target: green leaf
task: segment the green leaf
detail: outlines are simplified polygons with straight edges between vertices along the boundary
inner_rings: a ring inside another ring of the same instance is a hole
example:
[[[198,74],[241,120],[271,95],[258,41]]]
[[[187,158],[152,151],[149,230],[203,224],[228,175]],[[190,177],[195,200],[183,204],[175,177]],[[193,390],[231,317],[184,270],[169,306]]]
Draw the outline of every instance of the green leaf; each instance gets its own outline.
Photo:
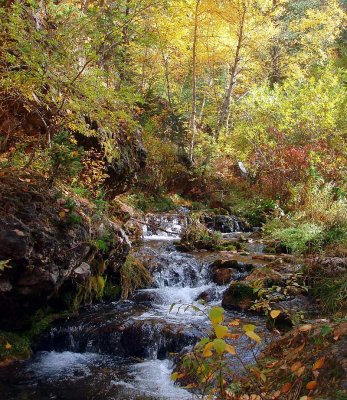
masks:
[[[169,313],[171,313],[176,304],[177,303],[172,303],[169,310]]]
[[[209,338],[204,338],[202,339],[201,339],[197,345],[197,347],[205,346],[210,340]]]
[[[323,337],[327,336],[328,335],[332,332],[332,330],[330,326],[323,326],[321,330],[321,333]]]
[[[218,324],[222,322],[224,318],[224,309],[220,307],[213,307],[209,312],[209,317],[211,321],[213,324],[216,323]]]
[[[222,339],[215,339],[213,342],[213,346],[218,354],[221,355],[222,355],[226,348],[226,342]]]
[[[217,324],[213,326],[215,327],[214,328],[217,338],[221,339],[225,337],[228,332],[228,328],[227,327],[222,325]]]

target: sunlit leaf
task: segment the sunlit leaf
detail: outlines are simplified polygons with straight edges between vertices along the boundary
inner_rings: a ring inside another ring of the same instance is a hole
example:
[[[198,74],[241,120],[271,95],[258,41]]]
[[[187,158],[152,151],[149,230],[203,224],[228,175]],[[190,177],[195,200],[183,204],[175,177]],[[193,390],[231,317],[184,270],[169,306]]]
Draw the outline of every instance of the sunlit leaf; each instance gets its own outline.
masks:
[[[312,370],[314,371],[320,369],[324,366],[325,361],[325,357],[322,357],[316,361],[313,365],[313,366]]]
[[[224,340],[220,339],[215,339],[213,342],[213,346],[218,354],[221,355],[222,355],[226,348],[226,342]]]
[[[256,342],[260,344],[262,340],[259,335],[258,336],[255,332],[251,331],[246,331],[245,334],[250,338]]]
[[[317,385],[317,381],[311,381],[307,383],[306,387],[308,390],[312,390],[316,389]]]
[[[224,316],[224,309],[220,307],[213,307],[209,312],[209,317],[211,321],[214,325],[214,323],[220,324],[219,323],[223,322]]]
[[[205,345],[204,350],[202,355],[204,356],[202,357],[208,358],[206,357],[211,357],[213,354],[211,350],[212,346],[213,348],[213,344],[214,343],[210,342]]]
[[[214,328],[217,338],[221,339],[225,337],[228,332],[228,328],[225,326],[217,324],[218,325],[214,325]]]
[[[233,355],[236,355],[236,352],[235,347],[228,344],[226,344],[225,351]]]
[[[274,319],[276,319],[281,313],[281,311],[279,310],[273,310],[270,312],[270,316]]]
[[[254,332],[255,328],[255,325],[249,324],[247,325],[243,325],[242,329],[246,332]]]

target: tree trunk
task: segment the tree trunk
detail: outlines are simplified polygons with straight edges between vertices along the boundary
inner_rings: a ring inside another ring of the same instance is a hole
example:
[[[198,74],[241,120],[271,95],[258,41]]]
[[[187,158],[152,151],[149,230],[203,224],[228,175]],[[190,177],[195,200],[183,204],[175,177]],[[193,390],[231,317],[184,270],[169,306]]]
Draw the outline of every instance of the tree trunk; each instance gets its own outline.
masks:
[[[194,25],[193,48],[192,52],[193,72],[193,87],[192,102],[191,125],[191,140],[189,154],[189,158],[190,164],[193,164],[194,156],[194,152],[195,142],[197,131],[197,45],[198,27],[198,23],[199,15],[198,17],[199,7],[202,0],[197,0],[196,2],[194,20]]]
[[[230,106],[232,93],[236,80],[237,72],[240,59],[240,53],[242,46],[243,37],[245,21],[246,11],[246,6],[244,6],[240,22],[237,47],[236,48],[234,62],[230,71],[229,85],[228,86],[223,103],[221,108],[220,115],[217,127],[215,133],[215,140],[218,142],[220,134],[228,114]]]
[[[125,23],[122,32],[122,51],[121,55],[120,78],[120,82],[125,82],[128,78],[127,74],[128,70],[129,59],[128,48],[130,42],[129,37],[129,30],[128,21],[130,14],[130,0],[126,0],[125,15],[126,21]]]
[[[170,79],[169,64],[168,57],[165,55],[164,48],[159,28],[157,22],[155,22],[157,34],[158,34],[160,49],[161,54],[163,62],[165,74],[166,88],[167,95],[170,108],[172,107],[172,101],[171,86]]]

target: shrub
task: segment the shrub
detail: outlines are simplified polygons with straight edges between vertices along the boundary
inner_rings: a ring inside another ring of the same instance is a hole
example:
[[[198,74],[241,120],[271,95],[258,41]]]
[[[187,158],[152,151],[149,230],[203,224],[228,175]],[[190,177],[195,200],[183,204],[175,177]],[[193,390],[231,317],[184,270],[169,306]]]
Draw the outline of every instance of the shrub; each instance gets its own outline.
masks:
[[[77,146],[77,142],[76,141],[69,132],[63,131],[55,136],[52,142],[51,147],[49,151],[51,168],[51,176],[52,181],[58,177],[74,177],[78,175],[82,170],[82,163],[83,149]]]
[[[347,205],[346,198],[338,194],[337,188],[333,184],[329,183],[323,185],[319,182],[315,182],[307,187],[297,187],[293,192],[293,200],[291,205],[292,213],[286,216],[282,216],[266,223],[264,229],[270,236],[273,239],[288,250],[297,253],[310,253],[323,250],[330,245],[330,254],[332,250],[332,245],[338,246],[339,243],[343,243],[347,238]]]
[[[296,253],[309,253],[320,248],[323,240],[322,233],[322,228],[316,224],[310,223],[305,223],[287,227],[279,228],[271,232],[271,237],[280,243],[281,246],[286,248],[288,251]]]
[[[209,231],[207,227],[199,222],[193,220],[184,230],[181,235],[181,244],[189,250],[198,249],[214,249],[222,245],[222,236],[220,232]]]
[[[152,282],[152,278],[149,272],[146,267],[142,264],[140,260],[136,258],[133,254],[129,254],[125,262],[121,268],[120,272],[121,278],[121,284],[122,288],[121,295],[122,299],[127,299],[137,288],[141,288],[146,287]]]

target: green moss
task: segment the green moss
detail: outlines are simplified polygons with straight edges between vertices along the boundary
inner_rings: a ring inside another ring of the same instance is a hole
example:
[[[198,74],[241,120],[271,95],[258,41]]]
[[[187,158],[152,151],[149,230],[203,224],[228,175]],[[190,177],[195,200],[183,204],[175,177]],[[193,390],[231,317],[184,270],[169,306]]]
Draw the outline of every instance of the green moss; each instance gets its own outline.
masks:
[[[77,284],[77,291],[70,304],[70,308],[73,310],[77,310],[81,305],[90,304],[94,300],[101,300],[104,294],[104,292],[106,281],[104,277],[100,275],[96,276],[92,276],[88,278],[84,284]]]
[[[31,326],[29,330],[19,333],[5,332],[7,331],[0,331],[0,361],[8,359],[13,360],[21,360],[28,359],[32,353],[31,346],[34,340],[43,332],[49,328],[49,327],[55,320],[68,317],[70,315],[67,311],[60,313],[52,313],[50,309],[45,310],[41,309],[35,315],[30,318],[30,322]]]
[[[147,269],[133,254],[129,254],[127,258],[120,271],[121,275],[121,280],[122,288],[121,297],[124,299],[128,298],[137,288],[142,288],[148,286],[152,280],[151,275]]]
[[[122,290],[121,285],[117,285],[112,283],[108,280],[107,280],[104,291],[104,297],[105,299],[114,300],[118,300],[121,296],[121,294]]]

